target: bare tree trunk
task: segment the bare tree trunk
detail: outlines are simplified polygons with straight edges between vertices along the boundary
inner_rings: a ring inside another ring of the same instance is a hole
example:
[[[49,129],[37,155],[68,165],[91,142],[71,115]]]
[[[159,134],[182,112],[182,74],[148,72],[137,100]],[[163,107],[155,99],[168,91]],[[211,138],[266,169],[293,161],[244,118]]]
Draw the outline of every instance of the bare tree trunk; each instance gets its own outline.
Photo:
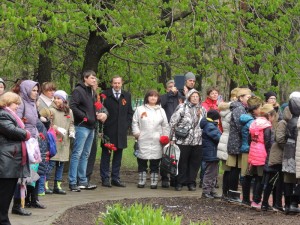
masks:
[[[52,46],[53,45],[52,40],[47,40],[43,42],[41,42],[41,47],[43,50],[43,52],[39,54],[39,61],[37,77],[36,76],[37,81],[41,84],[44,82],[51,81],[52,79],[52,60],[49,56],[48,51],[49,53],[49,50]]]
[[[160,63],[161,67],[161,73],[158,79],[158,82],[161,83],[165,84],[167,81],[167,80],[171,79],[171,68],[168,62],[162,62]],[[161,20],[165,20],[166,18],[170,17],[171,11],[171,9],[170,8],[164,9],[163,7],[161,14]],[[164,35],[166,35],[166,39],[170,41],[172,40],[172,35],[170,30],[169,32]],[[171,50],[169,47],[166,51],[166,56],[171,56]],[[169,0],[163,0],[164,3],[169,3]]]

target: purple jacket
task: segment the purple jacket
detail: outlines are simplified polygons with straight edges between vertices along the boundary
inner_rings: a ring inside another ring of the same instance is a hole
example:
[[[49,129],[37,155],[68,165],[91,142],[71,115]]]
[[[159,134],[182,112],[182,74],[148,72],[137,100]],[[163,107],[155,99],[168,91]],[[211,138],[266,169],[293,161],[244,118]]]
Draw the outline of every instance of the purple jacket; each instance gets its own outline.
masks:
[[[37,109],[35,100],[31,99],[30,96],[32,89],[36,86],[40,87],[38,86],[40,85],[36,82],[31,80],[26,80],[21,83],[20,88],[20,95],[22,99],[22,102],[17,111],[17,115],[21,118],[25,117],[26,121],[24,122],[25,126],[25,129],[29,131],[32,137],[36,138],[38,135],[37,127],[36,126],[38,119]]]

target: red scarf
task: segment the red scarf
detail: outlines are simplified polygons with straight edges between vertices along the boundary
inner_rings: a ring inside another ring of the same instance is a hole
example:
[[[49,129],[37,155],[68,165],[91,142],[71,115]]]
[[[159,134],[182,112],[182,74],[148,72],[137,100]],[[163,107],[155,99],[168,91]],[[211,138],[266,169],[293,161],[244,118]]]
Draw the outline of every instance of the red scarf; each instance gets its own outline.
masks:
[[[15,119],[17,123],[20,128],[25,129],[25,126],[23,122],[17,115],[17,114],[8,107],[5,107],[4,110],[11,114]],[[22,159],[21,164],[22,166],[26,164],[27,158],[27,153],[25,141],[22,141],[21,144],[22,155]]]

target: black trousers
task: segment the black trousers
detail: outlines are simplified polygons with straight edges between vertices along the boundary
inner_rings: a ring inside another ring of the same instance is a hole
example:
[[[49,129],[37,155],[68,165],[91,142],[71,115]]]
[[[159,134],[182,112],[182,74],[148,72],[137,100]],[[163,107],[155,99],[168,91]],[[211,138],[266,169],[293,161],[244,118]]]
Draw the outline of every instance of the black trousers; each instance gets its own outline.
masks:
[[[110,170],[110,159],[112,154],[113,156],[112,163],[111,178],[112,180],[116,180],[120,179],[119,175],[120,171],[122,156],[123,149],[119,149],[119,147],[116,151],[112,151],[111,154],[108,149],[102,145],[102,153],[100,163],[100,174],[102,181],[106,179],[109,179],[110,177],[109,168]]]
[[[178,146],[180,150],[180,157],[178,167],[178,175],[176,176],[176,180],[177,184],[188,184],[186,185],[192,184],[196,184],[196,180],[197,174],[199,170],[202,157],[202,146],[200,145],[193,146],[187,145],[178,145]]]
[[[0,224],[3,225],[9,225],[11,224],[9,220],[8,215],[9,206],[13,197],[13,196],[16,186],[18,179],[19,178],[0,178],[0,220]]]
[[[138,166],[138,172],[142,172],[146,171],[147,173],[148,167],[148,160],[149,162],[150,173],[158,173],[159,171],[159,167],[161,159],[143,159],[137,158]]]
[[[283,174],[280,170],[279,172],[265,172],[264,175],[264,189],[262,205],[268,205],[269,196],[270,196],[272,192],[273,197],[273,206],[283,207],[282,206],[282,194],[283,190],[282,186],[283,182]]]

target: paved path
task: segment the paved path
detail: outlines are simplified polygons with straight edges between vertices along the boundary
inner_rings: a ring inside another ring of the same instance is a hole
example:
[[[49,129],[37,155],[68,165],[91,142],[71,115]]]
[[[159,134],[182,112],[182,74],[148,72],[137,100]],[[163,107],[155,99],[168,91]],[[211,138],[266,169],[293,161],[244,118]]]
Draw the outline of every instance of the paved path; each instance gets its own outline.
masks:
[[[94,190],[85,190],[78,193],[67,191],[67,195],[48,195],[40,197],[40,201],[47,206],[47,209],[27,209],[32,212],[32,215],[28,217],[24,216],[12,215],[10,210],[9,215],[12,225],[50,225],[57,218],[66,210],[77,205],[105,200],[117,200],[127,198],[161,197],[183,197],[188,196],[201,197],[201,189],[197,188],[197,190],[193,192],[187,190],[187,187],[184,187],[182,191],[175,191],[174,188],[164,189],[160,187],[156,190],[152,190],[149,186],[142,189],[138,189],[135,183],[127,183],[127,188],[121,188],[117,187],[107,188],[100,186]]]

